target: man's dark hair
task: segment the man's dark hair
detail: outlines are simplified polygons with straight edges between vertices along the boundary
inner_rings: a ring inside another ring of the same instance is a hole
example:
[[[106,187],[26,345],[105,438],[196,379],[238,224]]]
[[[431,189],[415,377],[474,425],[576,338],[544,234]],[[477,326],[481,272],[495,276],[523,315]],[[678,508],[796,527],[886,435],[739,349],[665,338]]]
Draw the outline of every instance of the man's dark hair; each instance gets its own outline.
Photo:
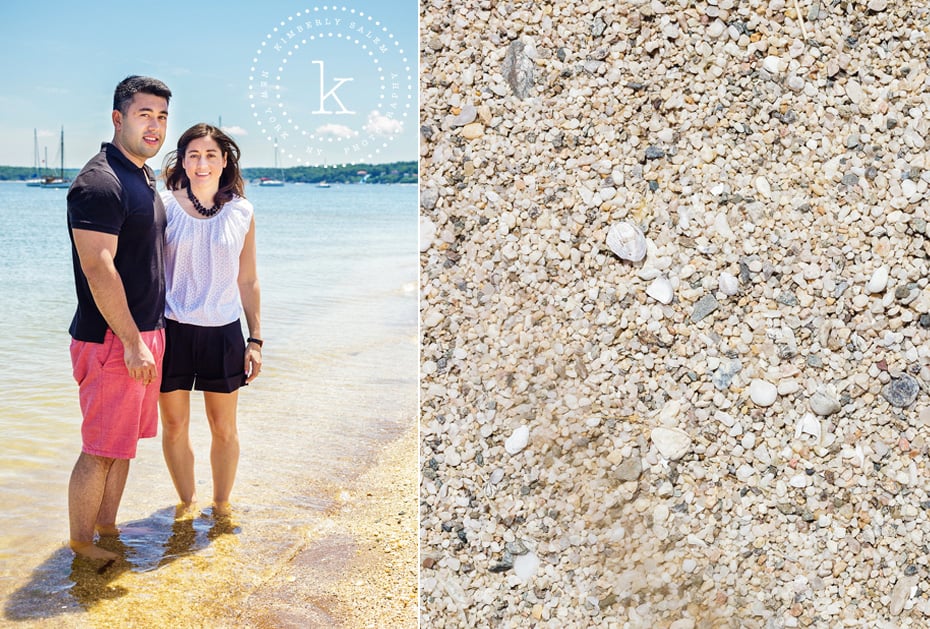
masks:
[[[133,75],[121,81],[117,86],[114,93],[113,104],[113,109],[118,110],[123,114],[127,113],[128,106],[136,93],[146,93],[165,98],[169,102],[171,95],[171,91],[162,81],[149,77]]]

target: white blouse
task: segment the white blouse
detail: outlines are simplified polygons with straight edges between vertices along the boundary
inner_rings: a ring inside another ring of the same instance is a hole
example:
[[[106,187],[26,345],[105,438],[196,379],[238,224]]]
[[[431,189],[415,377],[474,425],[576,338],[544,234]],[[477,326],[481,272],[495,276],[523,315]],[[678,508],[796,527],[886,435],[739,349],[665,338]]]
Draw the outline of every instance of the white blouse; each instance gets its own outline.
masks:
[[[166,283],[166,317],[181,323],[212,327],[225,325],[238,320],[243,313],[238,286],[239,258],[255,209],[247,199],[237,197],[225,204],[219,213],[209,218],[194,218],[183,209],[170,191],[163,191],[161,195],[167,214],[165,249]]]

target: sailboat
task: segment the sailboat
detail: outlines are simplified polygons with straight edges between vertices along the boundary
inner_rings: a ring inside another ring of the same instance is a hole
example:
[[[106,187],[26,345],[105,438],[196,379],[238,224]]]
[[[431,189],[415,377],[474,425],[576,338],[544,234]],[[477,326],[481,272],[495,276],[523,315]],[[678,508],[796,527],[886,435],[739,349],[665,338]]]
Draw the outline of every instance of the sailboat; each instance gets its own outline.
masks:
[[[26,185],[30,187],[39,187],[43,180],[39,175],[39,153],[37,135],[37,131],[34,127],[34,169],[33,178],[26,180]]]
[[[60,171],[59,176],[47,176],[40,182],[39,187],[44,188],[69,188],[71,184],[71,180],[64,178],[64,134],[62,126],[60,140],[60,156],[61,160],[60,165]]]
[[[278,179],[266,177],[262,177],[259,181],[259,186],[264,187],[283,187],[285,184],[282,177]],[[274,167],[279,173],[279,177],[281,177],[281,172],[278,166],[278,161],[277,142],[275,139],[274,148]]]

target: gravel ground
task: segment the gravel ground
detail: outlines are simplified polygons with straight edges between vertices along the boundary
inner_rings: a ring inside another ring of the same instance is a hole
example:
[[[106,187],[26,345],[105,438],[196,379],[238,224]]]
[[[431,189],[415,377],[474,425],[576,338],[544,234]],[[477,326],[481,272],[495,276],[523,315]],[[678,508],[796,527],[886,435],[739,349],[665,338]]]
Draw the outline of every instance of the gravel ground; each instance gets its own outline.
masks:
[[[421,5],[421,293],[420,620],[423,627],[922,627],[930,623],[928,458],[930,290],[928,286],[928,9],[915,3],[784,0],[509,2],[428,0]]]

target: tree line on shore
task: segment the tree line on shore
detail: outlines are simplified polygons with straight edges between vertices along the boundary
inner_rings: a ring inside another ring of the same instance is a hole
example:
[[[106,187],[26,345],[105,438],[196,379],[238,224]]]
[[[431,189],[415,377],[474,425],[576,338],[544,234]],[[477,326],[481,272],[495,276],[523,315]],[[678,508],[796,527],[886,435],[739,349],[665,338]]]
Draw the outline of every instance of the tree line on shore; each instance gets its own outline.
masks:
[[[402,183],[417,183],[418,179],[417,161],[405,161],[382,164],[355,164],[342,166],[322,167],[303,166],[277,169],[268,167],[242,168],[243,177],[249,182],[263,178],[280,179],[288,183],[369,183],[373,184]],[[25,181],[44,174],[36,173],[32,167],[0,166],[0,181]],[[65,169],[64,176],[72,179],[78,174],[79,169]]]

